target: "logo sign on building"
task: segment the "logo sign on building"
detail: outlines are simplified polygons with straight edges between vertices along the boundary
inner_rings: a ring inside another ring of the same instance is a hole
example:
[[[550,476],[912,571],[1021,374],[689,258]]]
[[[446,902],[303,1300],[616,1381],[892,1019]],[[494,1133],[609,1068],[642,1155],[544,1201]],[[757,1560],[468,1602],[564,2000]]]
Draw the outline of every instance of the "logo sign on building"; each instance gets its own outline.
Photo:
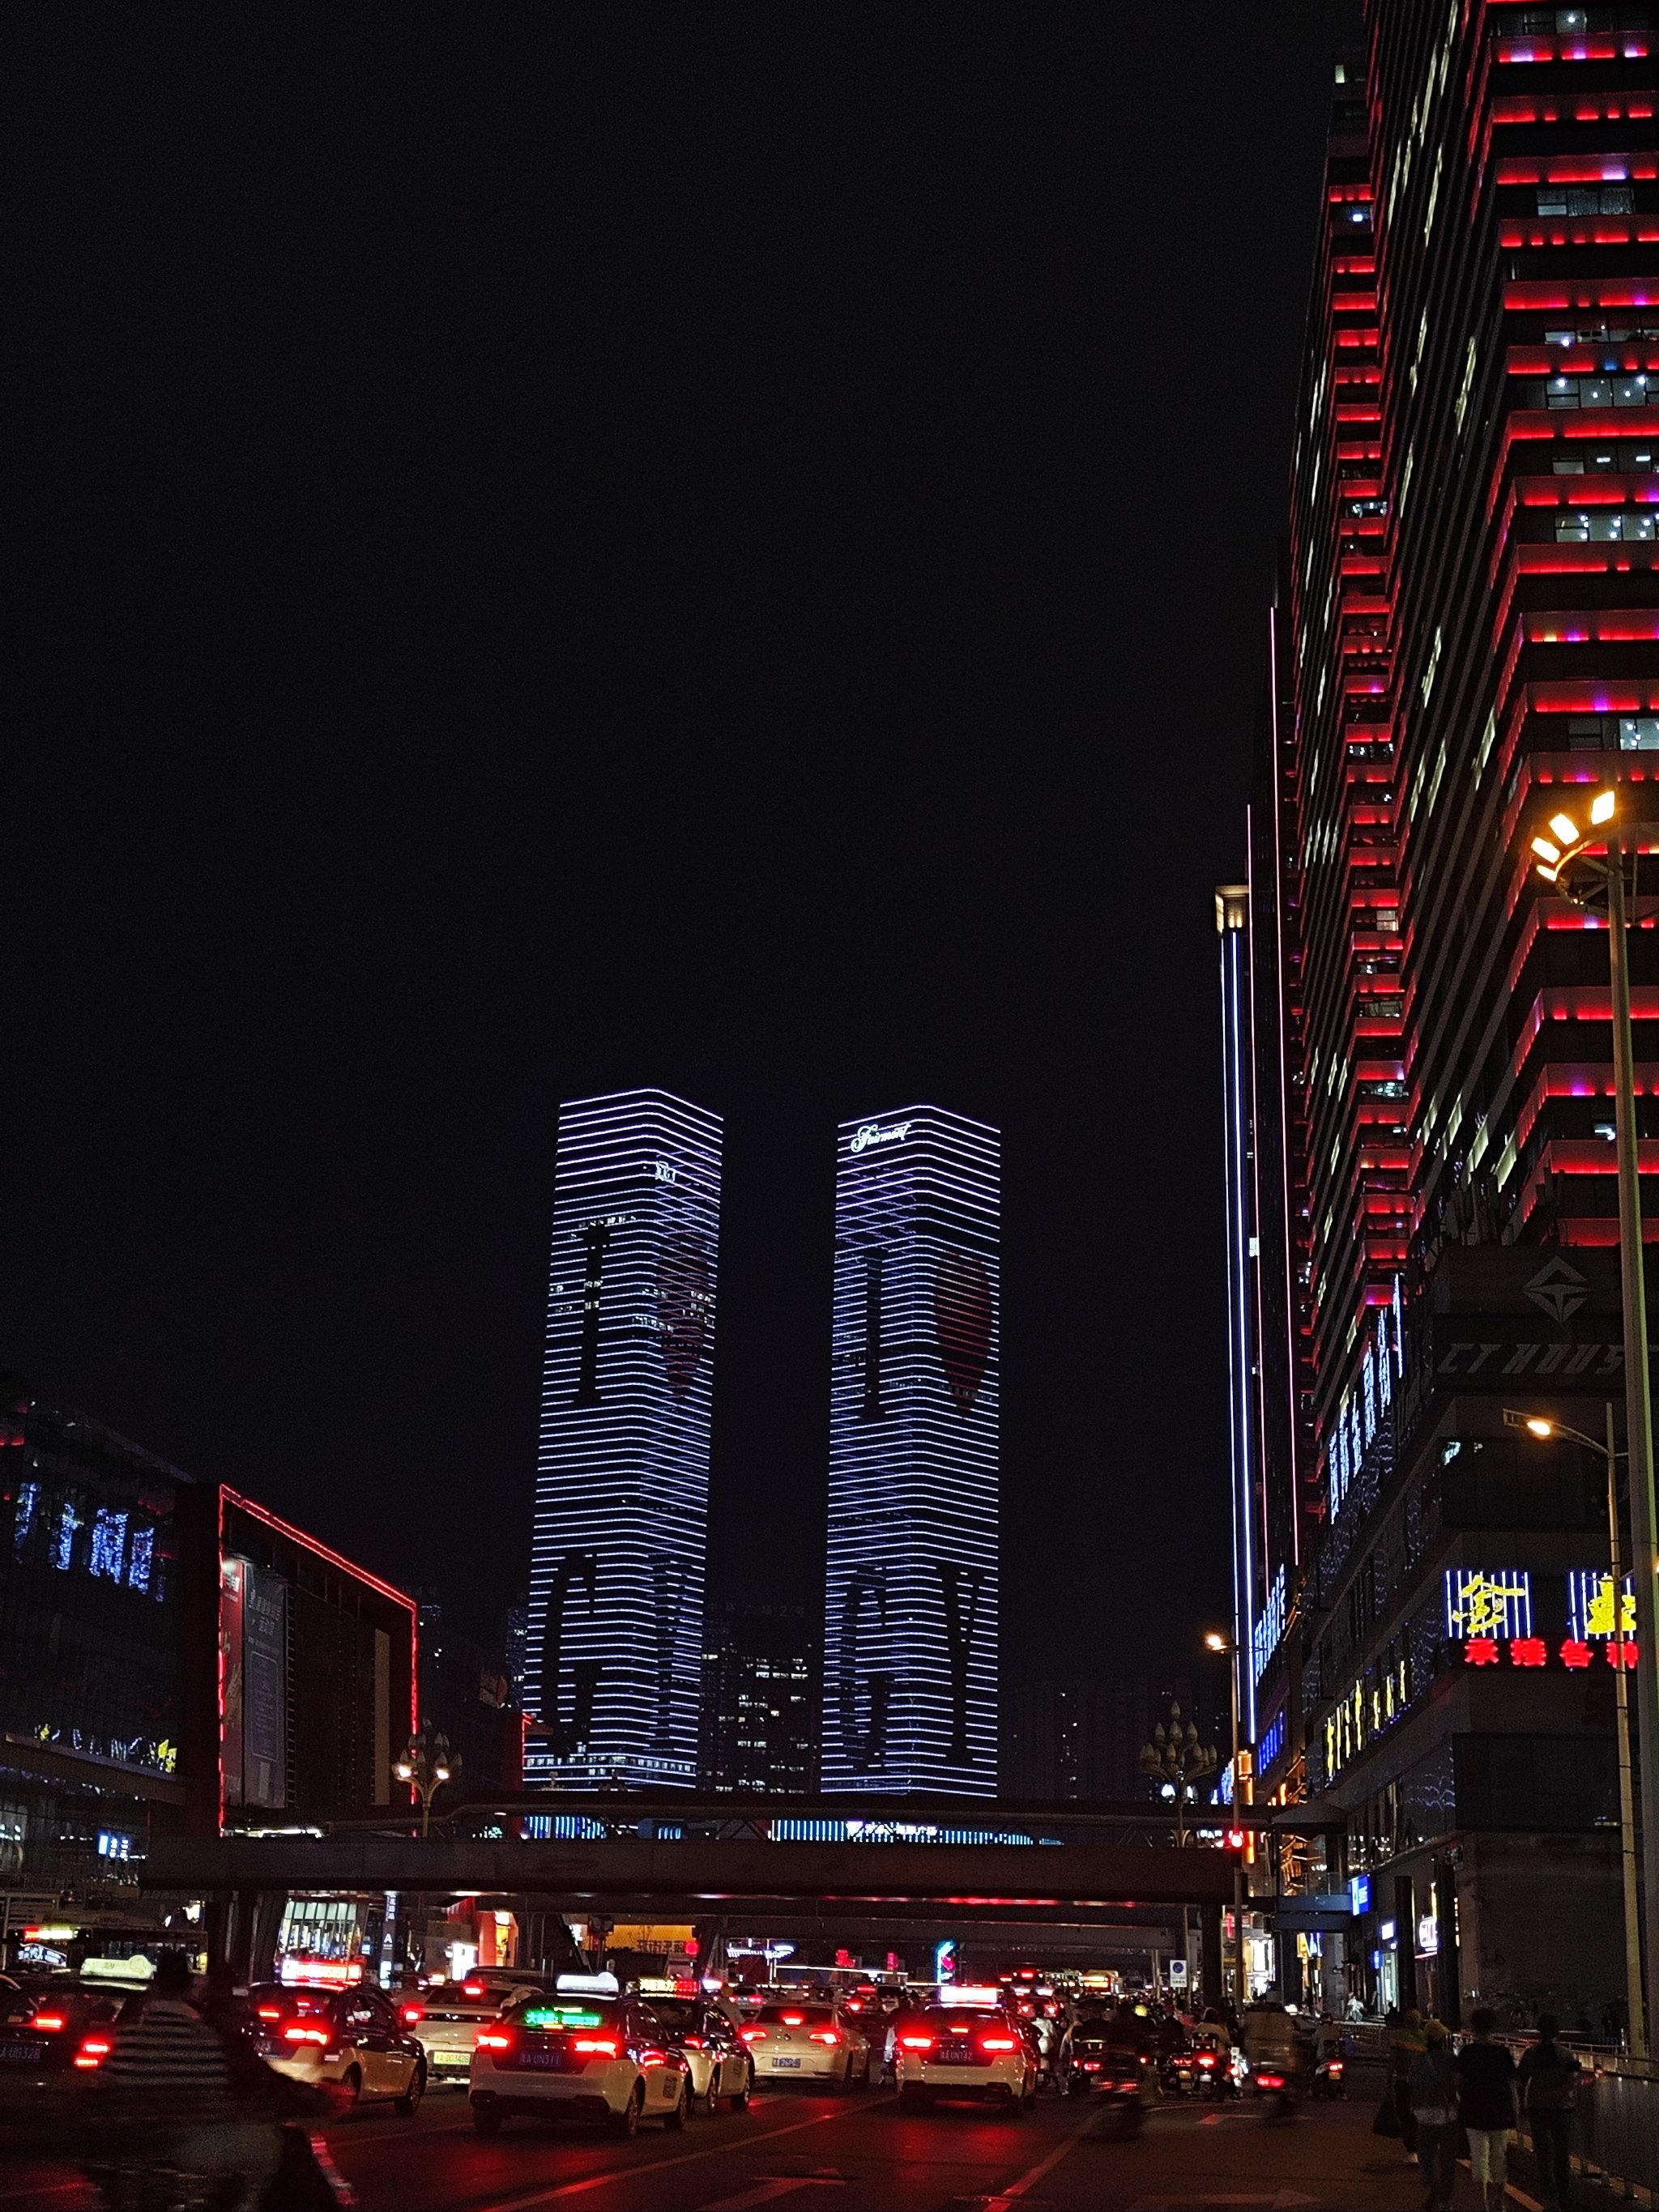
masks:
[[[1369,1874],[1360,1874],[1351,1876],[1349,1887],[1352,1913],[1357,1917],[1369,1911],[1371,1905],[1371,1890],[1370,1879]]]
[[[1624,1577],[1618,1619],[1614,1616],[1613,1579],[1610,1571],[1572,1571],[1568,1576],[1568,1612],[1570,1636],[1579,1641],[1636,1635],[1636,1601],[1633,1577]]]

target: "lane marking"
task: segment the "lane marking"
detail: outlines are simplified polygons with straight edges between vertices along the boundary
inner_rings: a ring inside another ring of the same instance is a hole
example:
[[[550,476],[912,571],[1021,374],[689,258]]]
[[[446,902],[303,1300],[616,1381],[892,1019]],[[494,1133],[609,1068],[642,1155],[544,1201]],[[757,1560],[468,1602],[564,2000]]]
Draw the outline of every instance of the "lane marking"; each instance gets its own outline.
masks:
[[[1082,2136],[1092,2130],[1097,2115],[1091,2109],[1044,2158],[1000,2191],[988,2196],[984,2201],[984,2212],[1000,2212],[1027,2193],[1030,2188],[1063,2160]]]
[[[727,2156],[749,2146],[757,2147],[811,2128],[855,2117],[895,2101],[891,2094],[865,2100],[859,2106],[847,2106],[749,2138],[749,2145],[728,2141],[706,2148],[635,2166],[617,2166],[582,2179],[481,2207],[478,2212],[537,2212],[537,2208],[620,2181],[716,2156]]]
[[[702,2209],[702,2212],[741,2212],[741,2209],[757,2206],[775,2201],[781,2197],[817,2185],[845,2186],[840,2183],[826,2185],[812,2177],[784,2178],[780,2177],[762,2181],[754,2187],[734,2196],[721,2198]]]

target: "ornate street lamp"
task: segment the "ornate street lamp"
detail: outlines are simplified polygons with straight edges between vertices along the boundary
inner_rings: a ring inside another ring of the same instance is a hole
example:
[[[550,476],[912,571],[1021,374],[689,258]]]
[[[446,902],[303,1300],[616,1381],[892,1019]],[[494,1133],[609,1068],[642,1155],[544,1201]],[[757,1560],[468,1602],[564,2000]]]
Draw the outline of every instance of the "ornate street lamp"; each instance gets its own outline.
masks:
[[[432,1801],[437,1791],[457,1776],[462,1765],[459,1755],[452,1753],[447,1736],[422,1730],[412,1735],[403,1756],[392,1769],[397,1778],[412,1786],[419,1796],[422,1810],[422,1838],[428,1836]]]

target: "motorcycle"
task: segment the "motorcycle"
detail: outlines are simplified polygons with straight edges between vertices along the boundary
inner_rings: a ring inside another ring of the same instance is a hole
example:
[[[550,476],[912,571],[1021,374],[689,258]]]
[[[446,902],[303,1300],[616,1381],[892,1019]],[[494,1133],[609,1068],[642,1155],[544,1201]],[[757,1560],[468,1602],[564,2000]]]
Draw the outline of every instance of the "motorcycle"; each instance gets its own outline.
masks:
[[[1264,2123],[1268,2125],[1286,2124],[1295,2118],[1297,2087],[1294,2076],[1287,2071],[1276,2068],[1269,2068],[1252,2075],[1253,2086],[1265,2100]]]
[[[1335,2100],[1346,2096],[1346,2061],[1340,2056],[1331,2056],[1319,2061],[1314,2069],[1310,2093],[1315,2099]]]
[[[1223,2101],[1231,2099],[1236,2093],[1230,2053],[1226,2050],[1206,2045],[1197,2050],[1193,2057],[1194,2079],[1193,2094],[1200,2099]]]

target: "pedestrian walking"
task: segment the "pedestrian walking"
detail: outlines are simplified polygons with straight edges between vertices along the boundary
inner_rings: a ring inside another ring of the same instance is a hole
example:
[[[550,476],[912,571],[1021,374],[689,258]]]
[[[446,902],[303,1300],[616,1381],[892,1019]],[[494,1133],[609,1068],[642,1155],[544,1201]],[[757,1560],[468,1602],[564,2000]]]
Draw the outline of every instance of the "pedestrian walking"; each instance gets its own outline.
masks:
[[[1571,2144],[1580,2062],[1573,2052],[1559,2043],[1559,2021],[1547,2013],[1538,2019],[1538,2040],[1522,2054],[1517,2071],[1517,2088],[1531,2134],[1534,2156],[1540,2170],[1546,2212],[1565,2212],[1571,2192]]]
[[[1425,2024],[1425,2051],[1413,2063],[1408,2080],[1410,2103],[1425,2184],[1424,2212],[1450,2212],[1455,2177],[1458,2137],[1458,2094],[1448,2031],[1443,2022],[1432,2018]]]
[[[1412,2114],[1409,2083],[1412,2069],[1426,2049],[1421,2014],[1414,2007],[1400,2013],[1389,2033],[1394,2102],[1407,2161],[1415,2159],[1418,2150],[1415,2124]]]
[[[1516,2064],[1508,2050],[1491,2039],[1498,2021],[1492,2010],[1481,2007],[1470,2016],[1472,2039],[1459,2051],[1453,2063],[1458,2091],[1458,2120],[1468,2136],[1471,2171],[1483,2212],[1503,2212],[1507,2190],[1507,2150],[1516,2122]]]

